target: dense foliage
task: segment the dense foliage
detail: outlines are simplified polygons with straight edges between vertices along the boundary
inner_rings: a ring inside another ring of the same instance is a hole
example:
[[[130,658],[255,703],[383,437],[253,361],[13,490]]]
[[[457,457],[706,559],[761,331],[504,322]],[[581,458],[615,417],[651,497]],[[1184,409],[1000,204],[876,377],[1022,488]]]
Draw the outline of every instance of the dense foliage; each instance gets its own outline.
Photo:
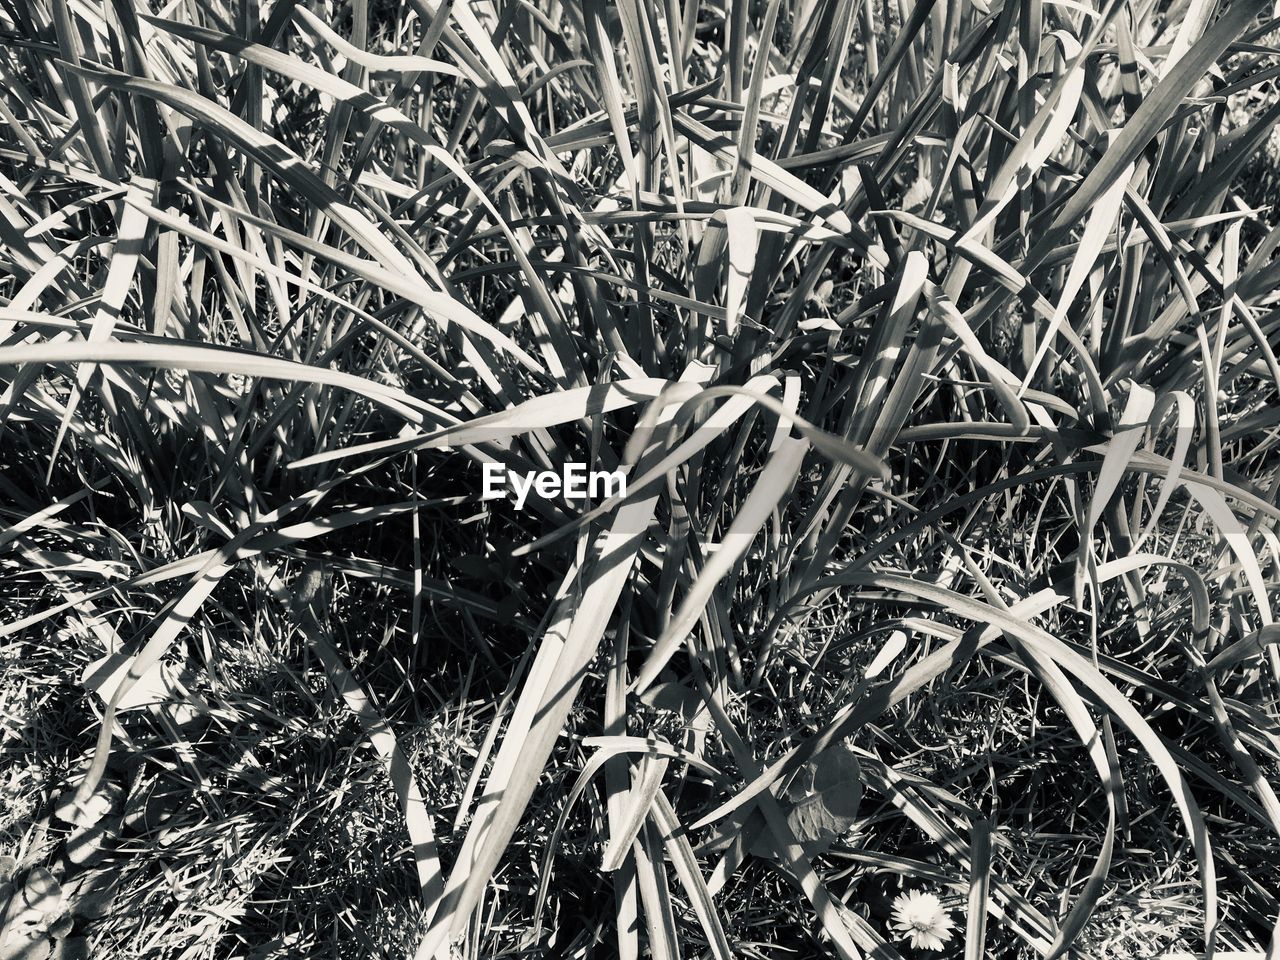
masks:
[[[464,957],[983,957],[1279,955],[1280,659],[1270,603],[1280,579],[1280,308],[1276,21],[1254,0],[939,1],[935,0],[530,0],[183,2],[8,0],[0,4],[0,865],[0,956],[137,958]],[[628,473],[627,495],[597,501],[480,499],[482,464],[559,471],[568,461]]]

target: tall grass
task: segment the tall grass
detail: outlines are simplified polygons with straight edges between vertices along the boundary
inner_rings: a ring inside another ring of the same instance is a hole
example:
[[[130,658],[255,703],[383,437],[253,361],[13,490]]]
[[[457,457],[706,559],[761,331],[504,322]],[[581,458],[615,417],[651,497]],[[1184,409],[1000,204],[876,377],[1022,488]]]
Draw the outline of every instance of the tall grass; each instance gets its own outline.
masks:
[[[312,3],[77,3],[0,3],[0,436],[3,758],[4,950],[121,957],[913,956],[889,921],[897,892],[932,890],[957,920],[946,956],[1280,956],[1277,587],[1280,230],[1273,212],[1278,22],[1262,2],[957,3],[856,0]],[[480,500],[483,463],[529,471],[575,462],[628,471],[627,494],[595,503]]]

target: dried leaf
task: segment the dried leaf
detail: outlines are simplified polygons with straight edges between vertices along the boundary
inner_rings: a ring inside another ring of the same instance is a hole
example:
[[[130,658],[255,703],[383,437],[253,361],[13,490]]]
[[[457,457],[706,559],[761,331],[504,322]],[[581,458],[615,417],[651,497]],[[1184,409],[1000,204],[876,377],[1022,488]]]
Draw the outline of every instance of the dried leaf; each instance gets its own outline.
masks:
[[[812,783],[809,789],[798,795],[794,785],[787,795],[793,804],[786,811],[788,823],[801,842],[834,839],[848,831],[856,818],[862,792],[861,769],[856,757],[848,746],[842,743],[834,746],[818,756],[811,765]]]
[[[62,900],[61,886],[48,869],[37,865],[29,871],[21,892],[23,902],[29,909],[38,911],[46,915],[58,913]]]
[[[117,707],[117,712],[180,699],[179,684],[176,668],[163,662],[159,662],[143,672],[136,684],[126,691]],[[98,694],[104,704],[109,702],[113,694],[125,678],[134,657],[122,652],[116,652],[95,660],[86,667],[82,675],[81,683],[88,691]]]
[[[856,757],[846,744],[838,743],[829,748],[800,770],[786,794],[783,810],[790,828],[810,856],[819,853],[834,840],[848,831],[856,819],[862,793],[861,769]],[[750,851],[755,856],[777,858],[777,851],[772,836],[764,831],[764,822],[757,809],[747,820],[744,832],[757,834],[754,838],[749,835]]]

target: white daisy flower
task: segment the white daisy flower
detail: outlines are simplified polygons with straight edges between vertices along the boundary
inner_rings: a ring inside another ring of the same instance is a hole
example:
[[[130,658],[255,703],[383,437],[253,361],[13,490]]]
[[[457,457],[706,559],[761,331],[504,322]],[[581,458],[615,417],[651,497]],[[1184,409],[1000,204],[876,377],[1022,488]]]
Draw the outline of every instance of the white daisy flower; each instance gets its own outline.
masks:
[[[912,948],[941,951],[944,945],[951,937],[953,922],[937,896],[917,890],[902,894],[895,899],[893,906],[893,917],[891,925],[901,939],[909,939]]]

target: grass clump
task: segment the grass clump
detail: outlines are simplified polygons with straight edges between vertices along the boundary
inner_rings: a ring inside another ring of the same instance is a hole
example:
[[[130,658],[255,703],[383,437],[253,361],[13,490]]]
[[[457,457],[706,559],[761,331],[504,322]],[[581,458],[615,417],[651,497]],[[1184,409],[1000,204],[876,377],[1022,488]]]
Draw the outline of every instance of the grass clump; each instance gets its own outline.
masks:
[[[30,3],[0,5],[0,392],[0,955],[31,957],[843,957],[1273,956],[1279,947],[1275,582],[1280,578],[1276,222],[1277,24],[1260,2],[948,3],[831,0],[695,3],[508,2]],[[482,468],[554,472],[571,462],[628,476],[627,493],[603,501],[482,499]]]

